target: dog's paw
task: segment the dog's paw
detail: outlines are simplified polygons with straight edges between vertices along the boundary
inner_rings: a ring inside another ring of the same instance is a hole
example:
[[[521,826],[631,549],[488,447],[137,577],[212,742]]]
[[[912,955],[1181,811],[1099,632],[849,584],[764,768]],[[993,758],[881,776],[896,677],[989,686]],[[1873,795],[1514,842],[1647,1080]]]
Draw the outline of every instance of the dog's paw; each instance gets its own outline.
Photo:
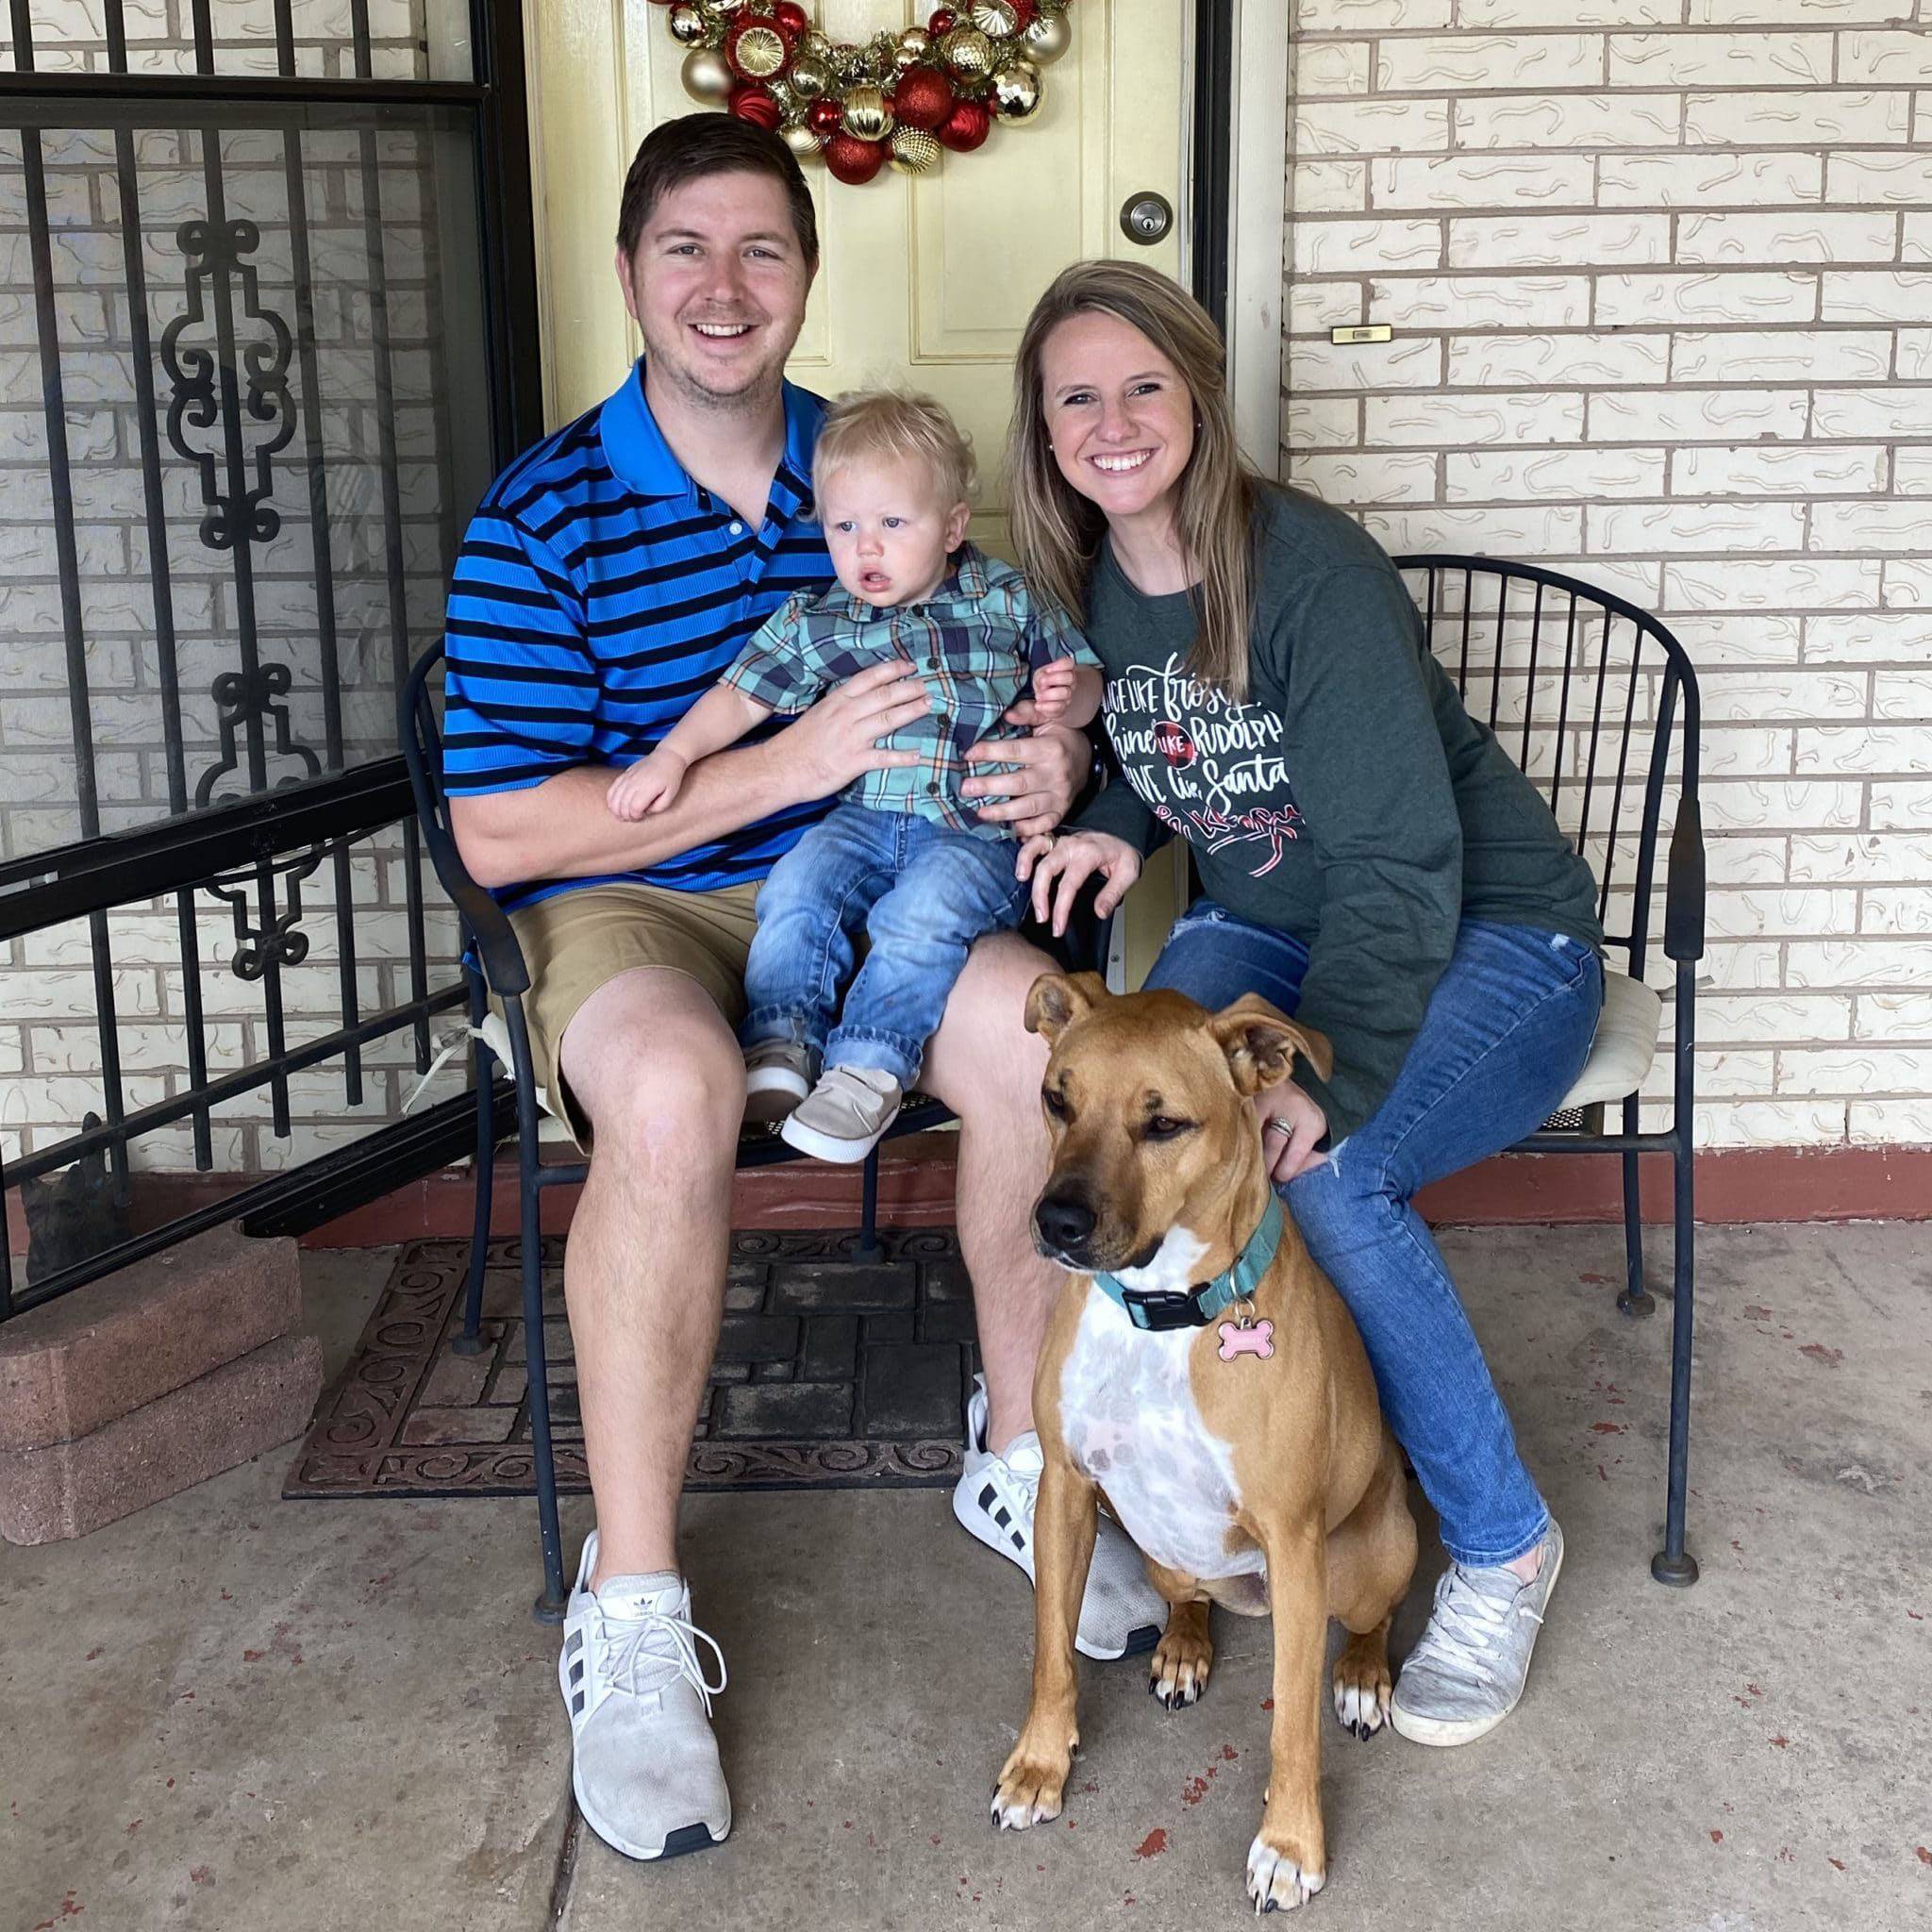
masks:
[[[1293,1909],[1306,1902],[1325,1884],[1325,1872],[1308,1870],[1288,1851],[1269,1844],[1264,1834],[1257,1834],[1248,1854],[1246,1881],[1248,1894],[1257,1916],[1264,1912]]]
[[[1375,1675],[1349,1669],[1349,1658],[1345,1656],[1336,1664],[1333,1680],[1333,1700],[1337,1716],[1343,1728],[1358,1740],[1370,1739],[1386,1725],[1390,1714],[1391,1685],[1386,1670]]]
[[[992,1820],[1001,1830],[1023,1830],[1035,1824],[1051,1821],[1060,1814],[1071,1758],[1065,1757],[1056,1764],[1031,1753],[1023,1745],[1010,1756],[993,1790],[990,1807]]]
[[[1208,1686],[1214,1656],[1211,1641],[1169,1629],[1155,1651],[1150,1669],[1149,1690],[1170,1711],[1184,1708],[1199,1701]]]

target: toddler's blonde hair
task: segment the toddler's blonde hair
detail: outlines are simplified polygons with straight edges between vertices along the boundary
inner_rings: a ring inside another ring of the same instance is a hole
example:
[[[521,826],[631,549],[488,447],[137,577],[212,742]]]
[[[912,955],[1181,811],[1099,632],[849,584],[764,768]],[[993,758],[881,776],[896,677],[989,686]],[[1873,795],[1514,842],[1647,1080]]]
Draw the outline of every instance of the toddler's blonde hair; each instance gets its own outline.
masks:
[[[866,458],[917,461],[931,470],[942,506],[970,501],[976,475],[971,441],[936,399],[924,393],[893,390],[846,391],[828,406],[819,432],[814,454],[814,475],[822,477],[853,460]]]

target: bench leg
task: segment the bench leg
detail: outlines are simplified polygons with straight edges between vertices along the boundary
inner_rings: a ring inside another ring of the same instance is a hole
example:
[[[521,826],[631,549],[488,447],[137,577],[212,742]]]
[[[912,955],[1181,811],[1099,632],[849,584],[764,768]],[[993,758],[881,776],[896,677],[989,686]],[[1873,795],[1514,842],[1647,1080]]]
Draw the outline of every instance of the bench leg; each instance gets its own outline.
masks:
[[[1621,1311],[1632,1317],[1645,1317],[1655,1312],[1655,1299],[1646,1288],[1642,1238],[1640,1157],[1632,1151],[1622,1155],[1626,1259],[1626,1283],[1616,1303]],[[1639,1127],[1639,1101],[1634,1094],[1624,1101],[1624,1132],[1634,1137]]]
[[[495,1057],[480,1039],[475,1041],[474,1058],[478,1126],[474,1177],[475,1209],[469,1274],[463,1326],[451,1344],[454,1354],[474,1357],[487,1347],[479,1332],[480,1307],[491,1216],[495,1135],[493,1084]]]
[[[521,1234],[523,1248],[523,1305],[526,1340],[526,1369],[534,1473],[537,1489],[544,1586],[532,1609],[540,1624],[561,1624],[567,1605],[562,1564],[554,1453],[551,1437],[541,1284],[541,1190],[537,1177],[536,1136],[534,1131],[520,1136]]]
[[[880,1252],[876,1230],[878,1170],[878,1149],[875,1145],[865,1158],[862,1168],[862,1204],[861,1225],[858,1242],[855,1251],[855,1258],[869,1261],[876,1259]]]
[[[1665,1545],[1652,1559],[1652,1574],[1658,1582],[1685,1588],[1698,1581],[1699,1566],[1685,1548],[1689,1416],[1693,1332],[1693,1270],[1692,1156],[1688,1146],[1680,1146],[1674,1157],[1674,1239],[1672,1380]],[[1688,1141],[1690,1129],[1687,1122],[1679,1129]]]

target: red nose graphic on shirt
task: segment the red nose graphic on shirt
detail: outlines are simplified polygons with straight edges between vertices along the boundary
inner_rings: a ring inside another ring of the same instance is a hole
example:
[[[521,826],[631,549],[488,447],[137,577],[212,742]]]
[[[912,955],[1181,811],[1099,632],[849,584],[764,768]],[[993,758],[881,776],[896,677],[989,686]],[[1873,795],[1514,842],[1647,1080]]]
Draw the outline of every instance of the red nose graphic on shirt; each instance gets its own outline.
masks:
[[[1182,725],[1173,721],[1160,721],[1154,727],[1154,742],[1162,759],[1172,767],[1182,768],[1191,764],[1197,756],[1195,745]]]

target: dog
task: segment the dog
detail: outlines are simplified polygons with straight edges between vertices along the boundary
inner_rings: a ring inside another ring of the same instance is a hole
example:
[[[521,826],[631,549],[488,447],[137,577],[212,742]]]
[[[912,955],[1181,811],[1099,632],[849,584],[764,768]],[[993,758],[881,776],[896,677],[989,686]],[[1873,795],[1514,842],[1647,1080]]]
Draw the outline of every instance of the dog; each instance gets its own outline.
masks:
[[[1044,1457],[1036,1519],[1036,1645],[1029,1712],[992,1794],[991,1812],[1001,1828],[1023,1828],[1058,1816],[1077,1737],[1074,1635],[1102,1499],[1140,1547],[1170,1611],[1149,1686],[1173,1710],[1200,1698],[1212,1668],[1209,1605],[1274,1621],[1270,1785],[1245,1872],[1256,1912],[1296,1907],[1324,1885],[1327,1869],[1319,1791],[1321,1685],[1328,1616],[1351,1633],[1331,1674],[1335,1711],[1360,1739],[1383,1728],[1391,1701],[1388,1628],[1413,1574],[1418,1545],[1399,1451],[1381,1418],[1367,1357],[1349,1313],[1277,1207],[1252,1096],[1286,1079],[1298,1057],[1326,1077],[1333,1062],[1327,1041],[1251,994],[1215,1014],[1171,991],[1115,997],[1090,973],[1042,975],[1029,991],[1025,1022],[1052,1049],[1041,1092],[1052,1151],[1051,1174],[1032,1211],[1035,1246],[1071,1274],[1051,1318],[1036,1377],[1033,1410]]]

